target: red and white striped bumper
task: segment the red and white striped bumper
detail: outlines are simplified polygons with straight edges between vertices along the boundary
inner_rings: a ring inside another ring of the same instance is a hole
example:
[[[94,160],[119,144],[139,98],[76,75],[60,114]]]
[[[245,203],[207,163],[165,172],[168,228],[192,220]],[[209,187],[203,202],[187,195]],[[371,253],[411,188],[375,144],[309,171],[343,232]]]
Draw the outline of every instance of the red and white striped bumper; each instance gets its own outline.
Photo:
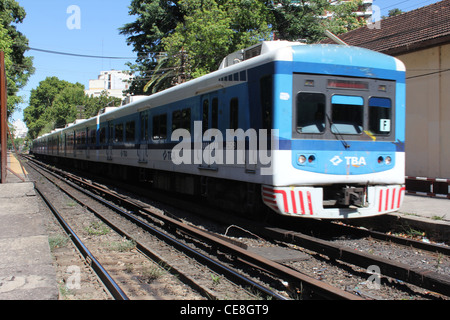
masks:
[[[404,199],[405,189],[404,185],[382,186],[372,186],[368,187],[367,202],[367,206],[359,208],[355,207],[347,208],[323,208],[323,189],[320,187],[316,188],[312,187],[276,187],[265,185],[262,188],[262,196],[264,203],[276,212],[283,215],[323,219],[342,219],[373,216],[387,213],[397,211],[400,207]]]

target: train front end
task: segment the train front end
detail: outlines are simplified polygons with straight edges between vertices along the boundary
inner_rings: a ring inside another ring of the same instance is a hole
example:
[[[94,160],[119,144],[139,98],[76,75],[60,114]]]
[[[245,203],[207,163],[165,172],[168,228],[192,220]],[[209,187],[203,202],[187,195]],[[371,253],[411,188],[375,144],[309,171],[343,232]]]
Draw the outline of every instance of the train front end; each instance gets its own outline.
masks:
[[[283,57],[275,62],[273,114],[273,127],[277,132],[278,147],[272,150],[272,183],[262,186],[262,197],[265,204],[280,214],[302,217],[325,219],[338,219],[374,216],[399,210],[404,197],[405,157],[405,68],[402,62],[392,57],[361,48],[333,45],[305,45],[292,47],[279,54]]]

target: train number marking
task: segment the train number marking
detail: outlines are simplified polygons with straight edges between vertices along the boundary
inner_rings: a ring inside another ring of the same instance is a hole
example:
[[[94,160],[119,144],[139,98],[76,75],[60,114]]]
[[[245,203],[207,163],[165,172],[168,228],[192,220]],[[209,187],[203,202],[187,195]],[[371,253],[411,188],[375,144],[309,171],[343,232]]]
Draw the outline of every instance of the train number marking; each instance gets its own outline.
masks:
[[[163,159],[166,160],[172,161],[172,151],[168,151],[166,149],[163,153]]]

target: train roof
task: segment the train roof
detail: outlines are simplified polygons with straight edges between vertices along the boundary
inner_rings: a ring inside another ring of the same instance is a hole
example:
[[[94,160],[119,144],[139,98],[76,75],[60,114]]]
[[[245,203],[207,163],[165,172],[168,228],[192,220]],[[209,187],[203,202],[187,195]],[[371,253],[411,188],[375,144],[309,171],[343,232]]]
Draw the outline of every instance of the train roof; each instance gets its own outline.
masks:
[[[297,60],[305,62],[328,64],[340,64],[371,69],[367,67],[369,61],[378,68],[400,71],[405,71],[405,67],[401,61],[393,57],[366,49],[357,47],[329,44],[320,44],[308,45],[297,42],[281,41],[265,41],[248,48],[237,51],[224,58],[218,70],[176,86],[167,89],[121,107],[113,108],[107,108],[103,114],[69,125],[69,128],[74,128],[90,120],[100,118],[100,121],[108,121],[158,106],[169,104],[184,98],[188,95],[199,95],[234,85],[233,81],[225,82],[217,82],[219,78],[265,63],[273,61],[290,61]]]

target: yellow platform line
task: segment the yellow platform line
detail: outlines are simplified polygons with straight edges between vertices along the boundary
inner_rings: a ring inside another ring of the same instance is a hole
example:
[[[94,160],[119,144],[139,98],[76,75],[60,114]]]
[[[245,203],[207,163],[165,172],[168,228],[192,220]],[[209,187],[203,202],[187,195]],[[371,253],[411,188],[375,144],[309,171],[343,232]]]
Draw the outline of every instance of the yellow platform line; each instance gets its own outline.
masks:
[[[8,154],[9,160],[9,166],[10,170],[19,175],[23,174],[21,166],[14,154],[10,153]],[[25,175],[29,174],[28,173],[24,167],[24,169]]]

